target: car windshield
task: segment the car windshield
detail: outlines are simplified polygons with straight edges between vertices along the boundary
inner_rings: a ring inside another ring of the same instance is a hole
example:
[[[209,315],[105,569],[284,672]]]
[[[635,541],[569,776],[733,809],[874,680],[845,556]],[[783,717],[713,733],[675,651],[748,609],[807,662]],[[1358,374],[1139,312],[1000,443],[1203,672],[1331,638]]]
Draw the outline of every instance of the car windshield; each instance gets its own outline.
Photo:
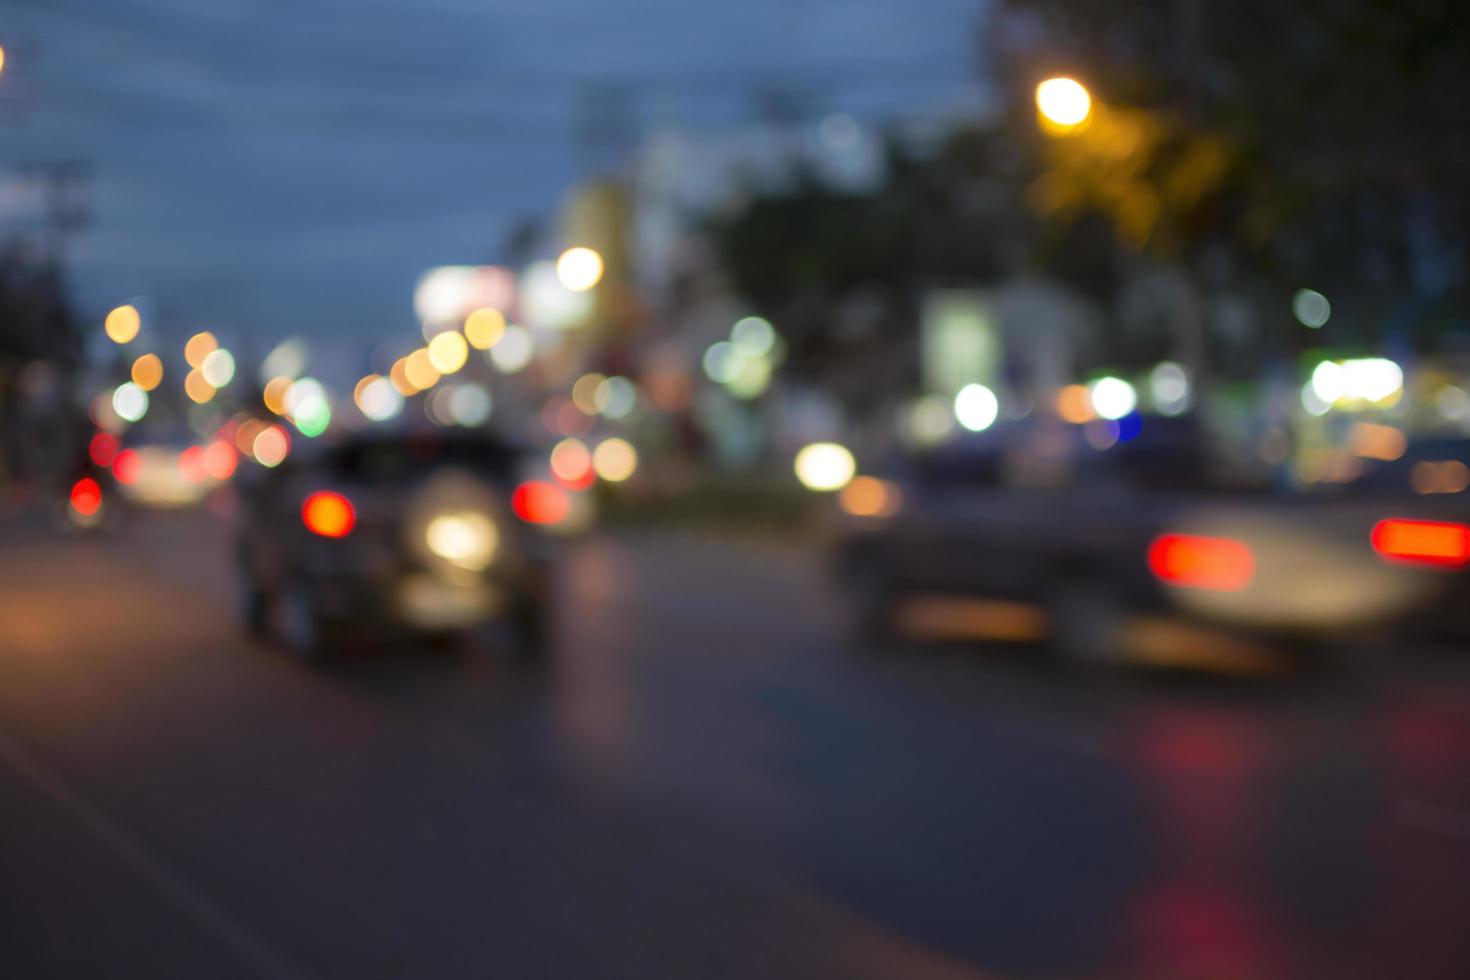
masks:
[[[1090,429],[1046,423],[1023,423],[1001,426],[983,434],[963,436],[917,455],[907,468],[920,483],[939,488],[984,488],[1045,489],[1114,486],[1138,491],[1219,492],[1245,489],[1252,484],[1242,475],[1223,476],[1219,464],[1207,453],[1206,440],[1192,420],[1153,418],[1126,424],[1101,423]]]

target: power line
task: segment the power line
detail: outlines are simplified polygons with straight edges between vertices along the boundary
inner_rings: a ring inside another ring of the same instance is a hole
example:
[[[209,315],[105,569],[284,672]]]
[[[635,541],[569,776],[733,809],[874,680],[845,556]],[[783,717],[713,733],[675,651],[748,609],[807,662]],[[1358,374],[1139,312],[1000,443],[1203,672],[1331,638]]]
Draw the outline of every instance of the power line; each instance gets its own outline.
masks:
[[[242,40],[238,33],[211,32],[180,18],[180,8],[154,6],[155,19],[135,3],[98,7],[81,0],[25,0],[39,12],[81,21],[89,29],[120,30],[157,48],[159,39],[172,42],[162,50],[186,56],[195,66],[215,71],[232,60],[255,77],[267,71],[273,80],[294,71],[342,85],[374,77],[399,84],[410,81],[523,87],[540,90],[581,86],[601,80],[643,90],[682,92],[716,89],[735,89],[759,82],[826,88],[940,82],[939,75],[950,74],[941,62],[837,62],[780,66],[730,65],[638,74],[617,70],[545,71],[523,66],[501,67],[482,50],[439,45],[423,61],[375,55],[364,58],[341,45],[344,32],[286,25],[285,21],[211,17],[223,27],[250,27],[260,35]],[[295,32],[327,43],[279,50]],[[295,54],[301,58],[268,59],[273,44],[277,54]],[[444,59],[450,53],[464,60],[459,64]],[[395,41],[395,50],[406,50],[407,44]],[[370,40],[372,46],[382,47],[381,37]]]

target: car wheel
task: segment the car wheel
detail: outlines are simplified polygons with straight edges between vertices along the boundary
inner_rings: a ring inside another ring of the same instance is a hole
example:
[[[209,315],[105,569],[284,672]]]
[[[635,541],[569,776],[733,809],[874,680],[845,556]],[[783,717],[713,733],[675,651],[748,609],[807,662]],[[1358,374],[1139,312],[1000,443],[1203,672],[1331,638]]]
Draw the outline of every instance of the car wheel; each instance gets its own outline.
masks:
[[[887,644],[897,638],[894,616],[898,603],[897,590],[890,575],[874,560],[864,562],[849,572],[847,598],[853,630],[859,640],[871,644]]]
[[[260,638],[268,635],[270,624],[270,602],[253,576],[242,570],[237,576],[236,584],[238,612],[242,625],[251,636]]]
[[[324,621],[317,611],[306,588],[298,584],[288,585],[272,602],[275,637],[286,650],[303,660],[315,662],[324,659],[327,652],[328,632]]]
[[[544,603],[532,599],[517,604],[511,616],[511,626],[518,652],[528,659],[538,661],[544,659],[549,652],[551,639],[549,616]]]
[[[1070,665],[1090,668],[1118,663],[1122,658],[1122,629],[1124,617],[1121,604],[1113,593],[1104,586],[1090,580],[1066,582],[1054,590],[1047,604],[1049,647],[1058,660]]]

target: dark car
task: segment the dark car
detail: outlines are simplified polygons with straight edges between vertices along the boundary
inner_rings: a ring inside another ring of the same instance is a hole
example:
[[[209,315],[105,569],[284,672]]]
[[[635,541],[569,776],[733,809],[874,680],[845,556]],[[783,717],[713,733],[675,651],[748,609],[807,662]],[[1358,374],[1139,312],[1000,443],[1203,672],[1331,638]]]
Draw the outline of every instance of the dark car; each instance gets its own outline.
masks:
[[[1148,419],[1134,439],[1100,448],[1089,444],[1078,427],[1041,422],[959,440],[909,459],[889,475],[897,505],[881,516],[851,518],[840,540],[838,570],[862,626],[874,635],[915,623],[914,609],[972,599],[981,628],[1016,639],[1044,639],[1069,660],[1106,660],[1153,649],[1188,660],[1189,650],[1216,639],[1282,640],[1283,649],[1329,634],[1432,620],[1448,625],[1462,619],[1470,590],[1470,509],[1450,447],[1432,446],[1364,479],[1362,486],[1308,494],[1220,480],[1202,448],[1208,443],[1184,420]],[[1421,492],[1430,481],[1420,457],[1437,460],[1436,485],[1457,492],[1413,493],[1409,478],[1418,471]]]
[[[323,655],[349,636],[399,635],[449,637],[497,620],[510,626],[522,651],[536,656],[546,648],[548,588],[554,542],[542,532],[544,507],[528,509],[521,500],[529,490],[541,495],[560,493],[551,484],[520,484],[522,451],[490,435],[360,436],[328,449],[309,462],[294,454],[284,465],[242,485],[237,556],[244,620],[252,630],[275,637],[291,650],[306,656]]]

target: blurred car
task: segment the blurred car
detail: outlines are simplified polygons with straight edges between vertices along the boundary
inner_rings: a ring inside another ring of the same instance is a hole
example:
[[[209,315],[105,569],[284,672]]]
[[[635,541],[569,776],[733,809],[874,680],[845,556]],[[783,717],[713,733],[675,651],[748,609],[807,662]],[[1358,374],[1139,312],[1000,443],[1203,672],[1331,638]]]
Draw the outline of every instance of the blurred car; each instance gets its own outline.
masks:
[[[119,498],[132,505],[151,509],[180,509],[198,504],[214,489],[232,478],[238,462],[236,448],[228,439],[218,438],[201,442],[195,434],[184,428],[142,426],[132,429],[122,437],[110,462],[111,477]]]
[[[1318,493],[1288,493],[1262,485],[1230,484],[1214,477],[1200,438],[1187,420],[1149,419],[1127,441],[1088,440],[1080,427],[1040,422],[962,439],[914,457],[883,483],[892,505],[882,508],[851,505],[840,541],[838,570],[863,630],[880,635],[915,624],[914,608],[955,599],[984,600],[972,608],[980,628],[1007,639],[1046,640],[1065,659],[1093,662],[1128,656],[1188,660],[1190,649],[1212,639],[1272,640],[1279,649],[1367,627],[1463,624],[1470,604],[1470,502],[1462,492],[1470,483],[1464,444],[1412,446],[1401,461],[1368,472],[1359,485]]]
[[[569,510],[565,492],[551,483],[519,480],[524,455],[515,447],[485,435],[364,435],[323,451],[314,460],[295,453],[278,469],[254,472],[255,479],[242,482],[237,561],[244,620],[250,629],[274,637],[293,651],[309,658],[329,652],[349,633],[452,636],[495,620],[509,624],[522,651],[537,656],[546,646],[548,589],[553,543],[542,531],[557,524]]]

